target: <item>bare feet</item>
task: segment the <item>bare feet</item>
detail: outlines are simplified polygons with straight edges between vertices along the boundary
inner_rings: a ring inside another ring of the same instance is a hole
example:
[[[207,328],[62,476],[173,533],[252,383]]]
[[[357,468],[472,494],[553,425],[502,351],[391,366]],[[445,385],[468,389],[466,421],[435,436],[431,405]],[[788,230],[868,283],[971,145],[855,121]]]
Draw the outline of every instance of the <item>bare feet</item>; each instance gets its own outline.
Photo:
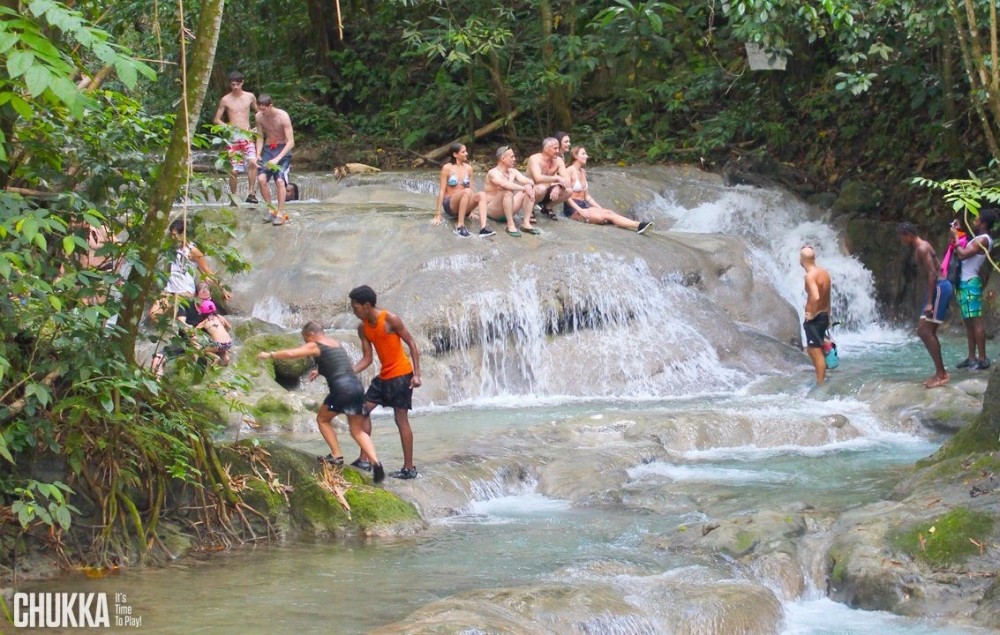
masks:
[[[938,376],[936,375],[924,382],[925,388],[930,389],[939,387],[943,386],[948,383],[950,377],[947,373],[943,376]]]

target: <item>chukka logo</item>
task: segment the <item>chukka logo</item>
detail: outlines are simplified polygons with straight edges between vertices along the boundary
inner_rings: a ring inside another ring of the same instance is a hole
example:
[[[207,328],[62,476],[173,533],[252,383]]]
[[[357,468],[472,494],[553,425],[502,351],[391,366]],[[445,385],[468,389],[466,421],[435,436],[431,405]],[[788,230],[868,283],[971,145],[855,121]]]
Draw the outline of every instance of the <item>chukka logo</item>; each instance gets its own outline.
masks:
[[[15,593],[13,606],[14,626],[18,628],[37,628],[106,627],[110,626],[107,593],[72,593],[48,592],[26,593]]]

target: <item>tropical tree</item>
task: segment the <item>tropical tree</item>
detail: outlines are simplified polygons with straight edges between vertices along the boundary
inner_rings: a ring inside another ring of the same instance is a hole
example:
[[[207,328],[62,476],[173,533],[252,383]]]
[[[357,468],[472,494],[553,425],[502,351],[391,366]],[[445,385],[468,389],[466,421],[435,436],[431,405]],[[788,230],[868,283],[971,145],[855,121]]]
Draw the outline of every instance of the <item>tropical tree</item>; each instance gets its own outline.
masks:
[[[0,521],[0,534],[26,531],[61,551],[60,537],[77,510],[94,518],[97,527],[92,558],[97,565],[110,563],[137,543],[142,552],[156,544],[156,528],[172,478],[200,486],[211,483],[202,502],[224,506],[237,501],[217,460],[210,439],[216,424],[199,409],[204,397],[174,390],[134,363],[135,322],[114,319],[115,315],[135,316],[150,295],[166,217],[188,167],[189,122],[197,119],[222,10],[222,0],[204,2],[188,82],[178,117],[150,116],[134,98],[100,86],[107,80],[126,90],[154,74],[79,12],[51,0],[33,0],[0,7],[0,61],[9,72],[0,79],[0,121],[3,134],[0,168],[4,188],[0,193],[0,275],[6,286],[0,301]],[[94,254],[112,264],[103,270],[88,266],[91,233],[105,230],[128,240],[109,241]],[[66,464],[63,478],[39,477],[32,467],[42,455]],[[166,151],[169,161],[163,167],[149,159]],[[136,273],[131,281],[122,277],[129,263]]]

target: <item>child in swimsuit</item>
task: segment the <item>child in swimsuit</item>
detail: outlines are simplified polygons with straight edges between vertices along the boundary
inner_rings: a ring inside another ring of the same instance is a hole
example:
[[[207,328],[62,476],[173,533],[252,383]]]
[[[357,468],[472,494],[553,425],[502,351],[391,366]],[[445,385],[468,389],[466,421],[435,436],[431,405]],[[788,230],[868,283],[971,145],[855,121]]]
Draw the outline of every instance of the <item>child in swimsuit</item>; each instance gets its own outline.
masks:
[[[224,317],[217,314],[214,302],[210,300],[205,300],[199,305],[198,310],[205,318],[195,327],[205,331],[211,339],[211,343],[203,349],[213,358],[218,357],[223,366],[228,366],[230,360],[229,351],[232,346],[232,338],[229,332],[232,328],[231,324]]]

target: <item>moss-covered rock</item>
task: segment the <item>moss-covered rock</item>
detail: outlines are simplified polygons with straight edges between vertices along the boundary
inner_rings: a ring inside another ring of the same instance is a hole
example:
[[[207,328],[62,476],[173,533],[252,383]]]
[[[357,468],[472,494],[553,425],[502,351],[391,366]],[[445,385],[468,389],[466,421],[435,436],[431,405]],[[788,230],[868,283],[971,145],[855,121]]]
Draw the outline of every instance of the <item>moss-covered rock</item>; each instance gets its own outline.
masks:
[[[290,423],[296,411],[294,407],[276,395],[264,395],[258,399],[254,407],[254,415],[258,423],[265,424],[276,424],[286,428]]]
[[[274,335],[276,334],[287,335],[283,329],[275,324],[251,317],[241,322],[234,324],[234,334],[237,339],[244,342],[258,335]]]
[[[335,496],[320,484],[321,467],[312,455],[274,443],[256,445],[251,441],[239,442],[240,451],[231,447],[219,449],[225,463],[231,463],[230,474],[245,475],[243,493],[245,502],[269,520],[273,530],[282,535],[314,536],[410,533],[423,528],[424,524],[415,507],[387,490],[372,486],[370,479],[351,468],[344,468],[341,475],[348,486],[344,495],[351,508],[350,512],[344,509]],[[247,456],[255,447],[260,457],[267,462],[267,470],[258,465],[256,472],[273,479],[269,482],[257,477]]]
[[[237,372],[253,377],[261,375],[266,369],[276,381],[285,386],[297,384],[299,380],[313,365],[313,358],[303,358],[295,360],[257,360],[257,353],[264,351],[272,351],[299,347],[303,343],[298,335],[283,333],[270,333],[252,336],[244,341],[235,368]]]
[[[935,567],[953,566],[965,562],[967,558],[981,551],[972,540],[982,543],[988,540],[993,528],[994,520],[990,515],[962,507],[958,507],[937,518],[893,533],[890,540],[894,546],[914,558]]]

